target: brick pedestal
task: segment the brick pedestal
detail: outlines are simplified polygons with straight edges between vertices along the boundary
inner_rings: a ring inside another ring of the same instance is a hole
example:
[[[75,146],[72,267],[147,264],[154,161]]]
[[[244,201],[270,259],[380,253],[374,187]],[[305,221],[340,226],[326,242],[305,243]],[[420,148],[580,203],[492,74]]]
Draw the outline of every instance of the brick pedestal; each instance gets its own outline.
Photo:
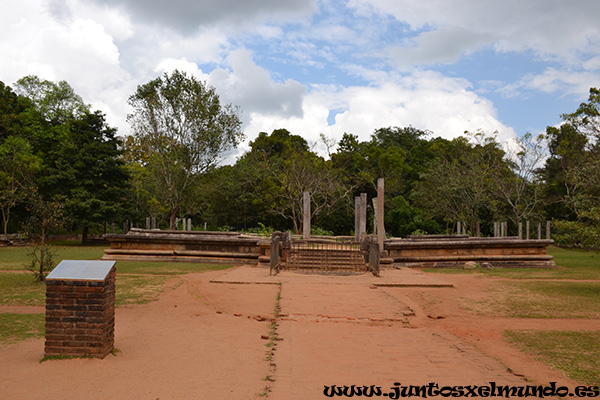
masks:
[[[82,261],[64,260],[47,276],[46,303],[46,333],[45,356],[62,355],[89,355],[94,357],[103,358],[111,352],[114,348],[115,300],[115,282],[116,274],[115,261]]]

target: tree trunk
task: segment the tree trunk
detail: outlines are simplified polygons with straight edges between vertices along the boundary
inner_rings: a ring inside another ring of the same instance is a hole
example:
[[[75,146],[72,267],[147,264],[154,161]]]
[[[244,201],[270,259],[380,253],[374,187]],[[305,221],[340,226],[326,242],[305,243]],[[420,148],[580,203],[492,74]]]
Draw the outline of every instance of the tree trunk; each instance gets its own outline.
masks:
[[[170,218],[170,230],[177,230],[177,210],[173,208],[171,209]]]
[[[4,208],[3,207],[1,208],[3,219],[4,225],[4,229],[3,229],[5,237],[8,238],[7,235],[7,228],[9,221],[10,210],[9,209],[5,212]]]
[[[82,235],[82,239],[81,243],[82,245],[86,245],[90,242],[88,242],[89,228],[88,226],[84,226],[83,228]]]

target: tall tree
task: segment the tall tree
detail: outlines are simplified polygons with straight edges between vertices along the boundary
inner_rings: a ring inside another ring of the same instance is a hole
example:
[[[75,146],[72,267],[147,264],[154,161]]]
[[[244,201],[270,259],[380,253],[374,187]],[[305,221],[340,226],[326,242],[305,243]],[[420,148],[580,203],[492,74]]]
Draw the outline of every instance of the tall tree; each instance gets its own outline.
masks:
[[[33,154],[32,149],[29,143],[25,138],[14,135],[0,142],[0,209],[3,221],[3,231],[5,236],[8,232],[8,226],[11,214],[11,209],[21,202],[24,202],[34,186],[33,181],[34,174],[40,171],[41,164],[41,160]]]
[[[175,70],[171,75],[167,74],[138,87],[136,92],[128,99],[133,111],[128,117],[137,141],[148,156],[147,166],[151,171],[156,187],[165,195],[161,199],[169,209],[171,230],[176,228],[176,219],[186,201],[204,173],[217,164],[225,152],[237,146],[243,137],[237,108],[230,105],[222,106],[214,88],[182,72]]]
[[[86,243],[90,226],[99,225],[107,221],[114,221],[119,217],[123,216],[124,202],[129,176],[121,157],[120,140],[116,135],[116,129],[108,126],[102,113],[98,111],[94,113],[86,112],[71,122],[69,136],[56,151],[53,163],[47,165],[45,184],[57,188],[53,193],[65,196],[64,211],[75,227],[82,229],[82,244]]]
[[[524,220],[539,214],[544,200],[542,192],[543,188],[539,178],[539,170],[543,161],[547,156],[544,144],[545,136],[539,135],[535,137],[528,132],[523,137],[517,138],[514,147],[510,148],[504,163],[497,163],[495,173],[496,186],[500,196],[508,205],[514,217],[514,221],[517,225]]]
[[[412,194],[413,200],[426,209],[435,217],[442,217],[449,224],[459,221],[467,222],[472,227],[481,220],[483,215],[496,212],[497,206],[494,173],[498,164],[503,162],[504,153],[500,148],[494,137],[479,132],[471,136],[475,139],[475,143],[470,143],[466,137],[460,137],[443,144],[438,148],[440,155],[432,160],[428,170],[422,174],[422,180],[416,185],[416,189]]]

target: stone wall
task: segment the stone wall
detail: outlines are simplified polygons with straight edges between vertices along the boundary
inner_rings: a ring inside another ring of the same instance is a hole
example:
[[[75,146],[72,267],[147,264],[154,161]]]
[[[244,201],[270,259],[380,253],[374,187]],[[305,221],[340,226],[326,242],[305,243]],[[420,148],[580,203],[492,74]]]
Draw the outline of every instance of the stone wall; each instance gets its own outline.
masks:
[[[464,236],[433,236],[414,237],[405,239],[395,239],[386,241],[385,247],[389,255],[394,261],[394,265],[399,266],[438,268],[461,266],[466,262],[472,261],[485,266],[498,267],[555,267],[553,256],[546,254],[546,248],[554,242],[551,240],[524,240],[516,238],[480,238]]]
[[[105,250],[102,260],[133,260],[166,261],[207,262],[229,264],[234,263],[257,264],[261,251],[259,242],[263,239],[257,236],[246,235],[235,232],[178,231],[168,231],[132,229],[126,234],[110,234],[104,236],[111,244],[110,248]]]

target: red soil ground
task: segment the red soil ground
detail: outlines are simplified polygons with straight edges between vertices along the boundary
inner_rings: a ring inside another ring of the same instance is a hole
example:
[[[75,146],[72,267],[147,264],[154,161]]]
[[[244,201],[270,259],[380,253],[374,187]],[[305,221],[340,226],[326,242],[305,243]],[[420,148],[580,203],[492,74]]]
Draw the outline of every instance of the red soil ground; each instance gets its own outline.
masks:
[[[560,372],[534,360],[506,342],[501,333],[506,329],[599,330],[600,320],[554,320],[520,319],[478,315],[464,308],[465,301],[480,301],[492,295],[489,290],[494,280],[467,275],[432,276],[415,272],[383,272],[383,278],[368,276],[310,276],[284,273],[272,278],[262,269],[243,267],[232,270],[216,271],[173,278],[159,300],[150,304],[119,307],[116,312],[115,347],[120,351],[103,359],[76,359],[39,362],[43,355],[44,339],[0,345],[0,399],[243,399],[266,398],[282,400],[327,398],[323,395],[324,385],[376,385],[386,389],[398,381],[407,386],[434,383],[454,385],[485,384],[491,381],[510,385],[546,384],[551,381],[572,387],[578,385]],[[441,279],[455,287],[408,287],[376,286],[377,283],[439,283]],[[272,320],[277,324],[275,346],[268,347]],[[279,317],[275,319],[278,291],[281,295]]]

